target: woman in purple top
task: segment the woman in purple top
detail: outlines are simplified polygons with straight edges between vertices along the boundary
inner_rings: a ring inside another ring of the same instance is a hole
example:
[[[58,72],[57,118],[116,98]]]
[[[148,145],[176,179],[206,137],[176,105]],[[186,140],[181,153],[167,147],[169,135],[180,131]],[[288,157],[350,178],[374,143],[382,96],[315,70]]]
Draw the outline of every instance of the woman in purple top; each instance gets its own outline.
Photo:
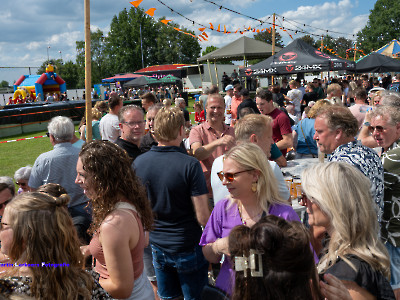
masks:
[[[234,272],[231,261],[229,258],[228,243],[228,237],[231,230],[238,225],[243,225],[251,227],[265,215],[273,215],[281,217],[287,220],[292,220],[299,221],[299,218],[291,206],[289,206],[287,200],[281,199],[278,192],[276,179],[264,153],[257,145],[250,143],[246,143],[233,148],[225,155],[223,167],[223,171],[217,174],[227,188],[230,194],[229,198],[219,201],[216,205],[210,217],[201,237],[200,244],[203,248],[203,253],[207,260],[213,263],[217,263],[221,260],[222,254],[226,255],[216,282],[216,286],[229,294],[232,292],[234,283]]]

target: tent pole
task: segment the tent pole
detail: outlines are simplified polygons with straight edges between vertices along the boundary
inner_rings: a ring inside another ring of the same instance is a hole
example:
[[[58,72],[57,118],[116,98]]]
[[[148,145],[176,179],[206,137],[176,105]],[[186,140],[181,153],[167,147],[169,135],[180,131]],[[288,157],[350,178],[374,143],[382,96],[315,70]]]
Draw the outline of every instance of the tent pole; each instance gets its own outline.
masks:
[[[211,74],[211,69],[209,59],[207,59],[207,63],[209,72],[210,82],[211,80],[211,85],[213,85],[213,80]]]
[[[275,34],[276,36],[275,31],[275,20],[276,16],[274,12],[273,15],[273,20],[272,37],[272,57],[275,53]],[[271,77],[272,85],[274,84],[274,76]]]
[[[86,140],[91,142],[92,138],[92,117],[91,86],[91,43],[90,20],[90,0],[85,0],[84,4],[85,20],[84,19],[85,27],[85,84],[86,96],[85,100],[86,104],[85,108],[86,116]]]
[[[216,61],[214,58],[214,65],[215,69],[216,79],[217,82],[216,82],[218,89],[219,87],[219,80],[217,68]]]

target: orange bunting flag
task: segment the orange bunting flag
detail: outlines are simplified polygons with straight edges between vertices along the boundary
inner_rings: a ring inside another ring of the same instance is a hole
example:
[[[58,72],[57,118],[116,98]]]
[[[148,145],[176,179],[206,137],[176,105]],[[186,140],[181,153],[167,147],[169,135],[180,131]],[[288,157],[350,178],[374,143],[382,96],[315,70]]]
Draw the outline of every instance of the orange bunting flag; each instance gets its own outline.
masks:
[[[256,31],[254,27],[252,30],[252,32],[255,32]]]
[[[247,30],[249,30],[247,31],[251,30],[251,26],[249,26]]]
[[[217,31],[220,32],[220,25],[219,23]]]
[[[271,30],[269,29],[265,29],[269,32],[267,33],[271,33]]]
[[[199,28],[198,30],[203,32],[206,28],[204,26],[203,28]]]
[[[224,33],[227,33],[226,26],[224,24]]]
[[[265,30],[266,29],[261,29],[261,32]]]
[[[212,23],[208,23],[210,24],[210,29],[213,30],[214,30],[214,27]]]
[[[201,35],[199,35],[198,38],[200,38],[204,40],[206,39]]]
[[[141,3],[143,0],[138,0],[130,2],[130,4],[131,4],[137,8]]]
[[[208,36],[205,31],[204,33],[203,31],[202,35],[206,37],[207,39],[208,37]]]
[[[166,25],[172,20],[164,20],[166,19],[160,21]]]
[[[261,30],[257,29],[256,32],[259,33],[260,31]]]
[[[236,34],[238,32],[238,28],[234,33]]]
[[[174,27],[173,28],[178,31],[183,31],[181,29]]]
[[[153,17],[154,17],[154,13],[156,9],[157,8],[152,8],[148,9],[145,13]]]

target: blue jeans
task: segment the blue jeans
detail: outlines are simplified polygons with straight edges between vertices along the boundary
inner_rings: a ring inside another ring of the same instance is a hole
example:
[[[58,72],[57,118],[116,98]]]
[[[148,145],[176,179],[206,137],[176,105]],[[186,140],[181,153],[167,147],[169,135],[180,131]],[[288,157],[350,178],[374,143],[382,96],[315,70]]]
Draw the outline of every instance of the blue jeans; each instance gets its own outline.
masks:
[[[200,300],[202,291],[208,280],[208,261],[204,258],[201,247],[197,245],[193,251],[191,252],[172,254],[166,252],[151,244],[154,265],[158,287],[158,294],[161,299],[173,299],[183,295],[185,300]]]
[[[389,253],[390,259],[390,264],[391,278],[390,283],[392,287],[393,290],[398,289],[400,289],[400,247],[394,247],[390,242],[386,242],[386,244],[385,245]]]

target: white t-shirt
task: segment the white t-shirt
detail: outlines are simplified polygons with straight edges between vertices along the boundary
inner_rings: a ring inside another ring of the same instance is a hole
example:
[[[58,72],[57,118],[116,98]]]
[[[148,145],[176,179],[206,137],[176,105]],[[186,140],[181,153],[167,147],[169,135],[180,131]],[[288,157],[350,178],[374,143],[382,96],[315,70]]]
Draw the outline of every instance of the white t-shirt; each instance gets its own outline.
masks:
[[[222,183],[217,174],[218,172],[222,171],[223,167],[223,155],[216,158],[213,163],[211,171],[211,183],[213,194],[214,206],[219,201],[226,198],[229,194],[227,188]],[[282,172],[277,163],[273,161],[269,161],[271,167],[277,180],[278,184],[278,190],[281,197],[286,200],[290,198],[290,194],[283,176]]]
[[[227,95],[224,97],[225,101],[225,124],[230,125],[231,123],[231,113],[228,114],[227,111],[229,111],[230,113],[231,107],[232,98],[228,95]]]
[[[99,126],[100,128],[100,133],[102,137],[103,140],[108,140],[112,142],[115,142],[120,135],[120,131],[119,124],[118,116],[113,114],[108,113],[108,114],[101,118]]]

